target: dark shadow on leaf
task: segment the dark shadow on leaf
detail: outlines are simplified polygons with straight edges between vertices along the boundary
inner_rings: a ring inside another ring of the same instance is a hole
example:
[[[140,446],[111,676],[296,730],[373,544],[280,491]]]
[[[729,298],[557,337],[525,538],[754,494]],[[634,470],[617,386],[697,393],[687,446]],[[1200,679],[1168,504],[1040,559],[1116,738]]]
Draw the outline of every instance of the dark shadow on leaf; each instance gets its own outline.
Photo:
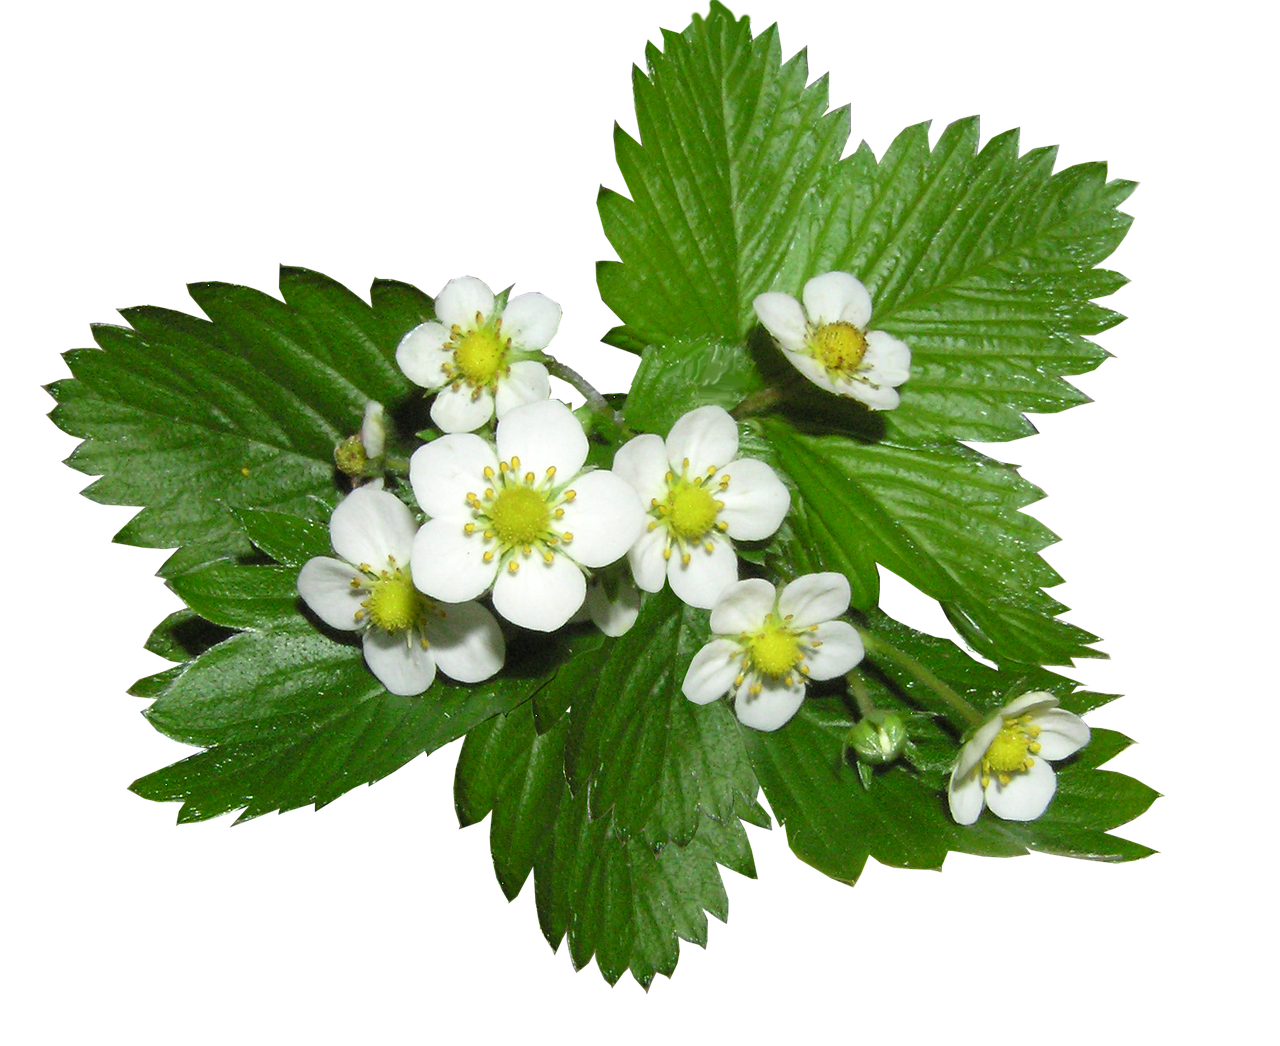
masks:
[[[536,679],[546,676],[575,656],[597,647],[603,642],[612,642],[592,625],[584,625],[552,634],[531,632],[521,629],[507,629],[507,651],[503,674],[517,678]]]
[[[169,638],[193,661],[203,653],[235,635],[236,630],[213,624],[201,617],[192,616],[169,629]]]
[[[390,443],[394,445],[413,446],[416,441],[415,433],[433,426],[430,418],[428,396],[421,390],[415,390],[411,395],[387,408],[387,414],[391,423]]]

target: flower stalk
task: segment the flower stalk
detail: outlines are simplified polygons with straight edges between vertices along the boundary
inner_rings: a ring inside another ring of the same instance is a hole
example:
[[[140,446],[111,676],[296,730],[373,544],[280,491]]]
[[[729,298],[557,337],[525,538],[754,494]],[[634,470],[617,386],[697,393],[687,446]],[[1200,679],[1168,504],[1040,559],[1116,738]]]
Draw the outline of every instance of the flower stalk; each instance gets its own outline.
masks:
[[[587,405],[593,413],[605,419],[615,426],[621,427],[623,422],[621,413],[613,409],[602,393],[598,390],[581,374],[556,358],[544,353],[540,359],[552,377],[556,377],[571,385],[585,397]]]
[[[874,633],[863,627],[857,627],[867,653],[872,658],[882,657],[894,663],[939,699],[947,711],[959,717],[961,727],[978,726],[984,722],[984,717],[974,706],[917,660]]]

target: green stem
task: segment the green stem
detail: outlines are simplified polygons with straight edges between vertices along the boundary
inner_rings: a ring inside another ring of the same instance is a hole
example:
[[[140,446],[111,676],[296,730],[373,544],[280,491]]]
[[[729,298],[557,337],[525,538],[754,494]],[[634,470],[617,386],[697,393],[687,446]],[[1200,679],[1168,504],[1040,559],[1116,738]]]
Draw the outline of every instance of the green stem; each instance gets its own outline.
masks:
[[[856,703],[860,717],[864,718],[876,711],[877,707],[872,699],[868,690],[859,673],[855,670],[846,675],[846,680]]]
[[[787,391],[784,386],[770,386],[747,396],[730,411],[735,420],[765,412],[786,399]]]
[[[782,374],[776,383],[747,396],[730,411],[735,420],[767,412],[785,401],[798,391],[812,391],[812,387],[803,376],[793,368],[787,368],[787,372]]]
[[[409,459],[390,455],[383,457],[383,470],[399,473],[407,474],[409,469]]]
[[[550,374],[570,384],[584,396],[592,412],[603,417],[615,425],[621,427],[622,423],[621,415],[613,409],[603,395],[578,372],[552,356],[544,353],[542,359]]]
[[[986,718],[970,703],[917,660],[868,630],[858,627],[868,655],[874,657],[878,654],[891,661],[934,694],[951,711],[962,717],[965,725],[980,725]]]

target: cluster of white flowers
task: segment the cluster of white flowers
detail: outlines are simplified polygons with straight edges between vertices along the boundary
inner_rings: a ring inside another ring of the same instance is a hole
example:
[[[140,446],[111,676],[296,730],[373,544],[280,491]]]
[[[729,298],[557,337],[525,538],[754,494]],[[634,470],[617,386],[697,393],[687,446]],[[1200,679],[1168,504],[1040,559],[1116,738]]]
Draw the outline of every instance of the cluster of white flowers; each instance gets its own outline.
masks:
[[[369,669],[395,694],[413,695],[429,687],[438,669],[463,683],[484,680],[503,667],[504,633],[482,598],[511,624],[545,633],[588,618],[611,637],[623,634],[637,621],[643,592],[659,592],[665,584],[687,605],[709,610],[712,639],[691,659],[681,689],[699,705],[726,698],[742,724],[760,731],[776,731],[797,714],[810,684],[851,672],[865,654],[858,630],[841,618],[850,608],[850,582],[840,573],[805,574],[779,589],[759,577],[740,581],[736,542],[765,541],[777,531],[790,508],[790,492],[768,463],[739,455],[739,425],[721,406],[700,406],[679,418],[666,436],[639,434],[616,451],[612,471],[587,467],[588,439],[580,422],[564,404],[551,399],[544,350],[559,326],[561,308],[541,294],[521,294],[501,306],[485,283],[468,276],[448,282],[435,301],[437,319],[416,327],[401,340],[396,358],[408,378],[434,394],[430,416],[444,434],[413,452],[408,481],[426,520],[420,527],[409,508],[377,480],[353,491],[332,514],[331,539],[338,558],[315,557],[300,572],[298,590],[316,615],[331,627],[361,633]],[[907,345],[883,331],[869,329],[873,308],[867,289],[849,273],[829,272],[805,283],[801,301],[776,291],[757,296],[754,309],[789,361],[816,385],[880,411],[895,408],[912,362]],[[1065,758],[1089,741],[1089,728],[1045,692],[1024,694],[981,725],[957,756],[948,790],[955,821],[971,825],[985,806],[1004,819],[1027,820],[1040,816],[1055,792],[1056,776],[1048,760]],[[359,438],[368,457],[380,460],[385,448],[385,415],[380,404],[368,405]],[[474,433],[497,418],[492,440]]]

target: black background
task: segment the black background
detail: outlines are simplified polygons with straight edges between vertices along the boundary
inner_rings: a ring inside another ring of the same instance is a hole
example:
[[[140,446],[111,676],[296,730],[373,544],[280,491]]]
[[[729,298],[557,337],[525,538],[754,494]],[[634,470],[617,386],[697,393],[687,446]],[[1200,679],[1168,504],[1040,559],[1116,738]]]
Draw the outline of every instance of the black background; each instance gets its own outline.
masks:
[[[81,89],[77,106],[45,108],[44,144],[23,163],[26,211],[39,230],[21,246],[29,283],[14,292],[42,304],[35,348],[43,381],[62,373],[54,352],[88,342],[83,326],[139,301],[191,308],[182,287],[193,279],[230,279],[271,290],[280,261],[320,269],[364,294],[372,277],[405,278],[430,291],[461,270],[553,294],[567,309],[556,349],[604,385],[625,386],[628,358],[595,342],[614,320],[593,292],[592,260],[609,255],[592,207],[600,183],[621,188],[608,144],[611,120],[631,123],[627,67],[659,24],[684,25],[686,5],[658,4],[606,16],[595,9],[409,17],[368,12],[304,37],[271,20],[214,27],[196,48],[187,32],[164,27],[177,59],[127,41],[112,49],[86,42],[68,72]],[[452,747],[326,809],[263,819],[230,833],[220,826],[173,830],[172,812],[124,794],[126,782],[179,753],[137,717],[141,707],[119,691],[159,665],[139,644],[176,601],[152,575],[165,556],[108,544],[128,512],[89,506],[78,493],[85,479],[56,464],[73,443],[39,421],[50,452],[37,475],[52,491],[37,513],[39,538],[58,550],[58,576],[74,595],[70,612],[60,586],[42,586],[36,643],[60,682],[59,713],[33,727],[67,771],[45,793],[51,816],[90,825],[111,841],[110,863],[132,881],[132,901],[174,928],[275,925],[290,940],[341,934],[376,958],[392,945],[449,963],[452,989],[514,977],[558,993],[600,990],[594,971],[574,980],[536,935],[529,893],[507,909],[490,875],[483,827],[458,833],[451,806]],[[997,449],[1053,496],[1035,511],[1067,540],[1047,555],[1071,583],[1058,591],[1079,623],[1103,635],[1115,661],[1081,670],[1092,686],[1134,694],[1096,718],[1148,740],[1118,765],[1158,786],[1166,784],[1149,753],[1161,736],[1162,652],[1148,622],[1171,611],[1150,600],[1149,535],[1140,522],[1162,497],[1149,457],[1153,432],[1143,351],[1143,221],[1111,264],[1136,282],[1109,303],[1135,319],[1100,339],[1120,358],[1078,383],[1101,402],[1037,422],[1043,437]],[[876,27],[860,17],[782,13],[786,50],[809,42],[813,73],[833,68],[833,102],[851,101],[853,133],[880,150],[903,124],[932,117],[935,128],[980,110],[985,136],[1020,123],[1026,146],[1062,141],[1061,164],[1108,156],[1115,174],[1153,178],[1149,101],[1118,59],[1092,60],[1068,38],[1030,38],[1012,24]],[[799,977],[825,954],[953,954],[924,929],[934,922],[1016,943],[1020,924],[990,929],[978,914],[1010,900],[1028,906],[1027,935],[1037,930],[1035,896],[1073,897],[1100,939],[1169,858],[1117,869],[1044,858],[1002,863],[952,857],[943,875],[870,869],[854,892],[799,867],[776,832],[755,835],[762,882],[730,881],[732,924],[712,927],[710,951],[687,948],[676,981],[658,993],[737,983],[782,964]],[[888,580],[885,608],[934,633],[947,629],[932,604]],[[1162,847],[1161,807],[1127,833]],[[778,14],[754,4],[758,28]],[[1140,191],[1127,209],[1142,217],[1145,197]]]

